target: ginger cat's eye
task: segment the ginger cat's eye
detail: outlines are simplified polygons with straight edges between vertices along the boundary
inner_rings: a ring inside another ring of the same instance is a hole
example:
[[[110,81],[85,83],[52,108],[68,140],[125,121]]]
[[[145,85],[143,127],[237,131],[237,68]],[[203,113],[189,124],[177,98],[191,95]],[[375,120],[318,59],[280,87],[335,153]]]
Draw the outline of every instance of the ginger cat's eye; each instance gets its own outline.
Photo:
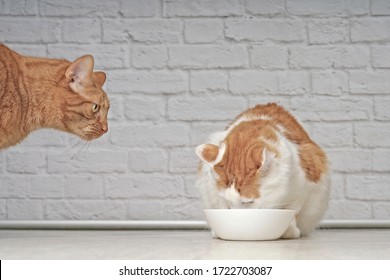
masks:
[[[98,112],[99,108],[100,108],[99,105],[95,104],[92,105],[92,110],[94,113]]]

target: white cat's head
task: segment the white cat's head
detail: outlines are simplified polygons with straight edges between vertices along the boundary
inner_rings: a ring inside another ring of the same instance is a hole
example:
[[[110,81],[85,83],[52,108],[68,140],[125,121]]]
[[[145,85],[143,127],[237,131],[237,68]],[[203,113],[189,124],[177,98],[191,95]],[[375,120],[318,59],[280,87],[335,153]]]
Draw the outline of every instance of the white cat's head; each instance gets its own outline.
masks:
[[[252,128],[243,123],[229,134],[220,145],[210,144],[202,144],[196,148],[196,153],[202,161],[210,167],[210,175],[219,193],[227,202],[231,208],[257,208],[259,200],[261,196],[261,180],[268,172],[277,154],[271,147],[268,147],[256,137],[250,134]]]

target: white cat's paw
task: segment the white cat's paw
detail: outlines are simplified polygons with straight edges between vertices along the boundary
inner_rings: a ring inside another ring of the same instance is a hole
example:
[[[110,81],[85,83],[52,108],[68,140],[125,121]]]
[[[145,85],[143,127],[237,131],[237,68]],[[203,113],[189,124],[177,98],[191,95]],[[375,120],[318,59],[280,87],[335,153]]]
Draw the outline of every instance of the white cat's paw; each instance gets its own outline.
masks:
[[[281,238],[286,239],[296,239],[300,237],[300,232],[299,228],[298,228],[294,225],[290,225],[283,235],[282,234]]]

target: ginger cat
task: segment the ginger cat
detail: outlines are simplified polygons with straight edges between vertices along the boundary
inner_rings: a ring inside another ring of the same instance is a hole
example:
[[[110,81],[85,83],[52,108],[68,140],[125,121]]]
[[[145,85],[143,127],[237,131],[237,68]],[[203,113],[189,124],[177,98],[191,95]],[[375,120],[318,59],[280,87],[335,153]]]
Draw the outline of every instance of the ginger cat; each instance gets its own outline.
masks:
[[[219,132],[211,135],[208,143],[197,147],[196,152],[201,160],[197,185],[200,191],[205,208],[265,208],[296,209],[296,216],[281,238],[298,238],[302,235],[307,235],[317,226],[327,208],[330,188],[329,172],[326,155],[318,145],[312,141],[306,132],[292,115],[280,106],[271,103],[266,105],[259,105],[242,113],[224,132]]]
[[[64,60],[28,57],[18,54],[0,43],[0,150],[21,142],[31,132],[40,128],[52,128],[72,133],[87,141],[96,139],[108,131],[107,115],[109,108],[109,101],[105,93],[102,89],[106,76],[104,72],[93,72],[94,60],[91,55],[85,55],[72,62]]]

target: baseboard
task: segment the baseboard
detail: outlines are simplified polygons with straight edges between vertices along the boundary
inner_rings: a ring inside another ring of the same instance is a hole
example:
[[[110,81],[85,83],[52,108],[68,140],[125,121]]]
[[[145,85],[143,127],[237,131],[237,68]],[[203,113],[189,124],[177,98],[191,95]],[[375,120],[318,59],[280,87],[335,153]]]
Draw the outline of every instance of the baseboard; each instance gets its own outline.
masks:
[[[71,221],[0,221],[0,229],[43,230],[205,230],[209,228],[205,221],[135,221],[96,221]],[[319,227],[323,229],[330,229],[373,228],[383,228],[390,229],[390,220],[323,220]]]

